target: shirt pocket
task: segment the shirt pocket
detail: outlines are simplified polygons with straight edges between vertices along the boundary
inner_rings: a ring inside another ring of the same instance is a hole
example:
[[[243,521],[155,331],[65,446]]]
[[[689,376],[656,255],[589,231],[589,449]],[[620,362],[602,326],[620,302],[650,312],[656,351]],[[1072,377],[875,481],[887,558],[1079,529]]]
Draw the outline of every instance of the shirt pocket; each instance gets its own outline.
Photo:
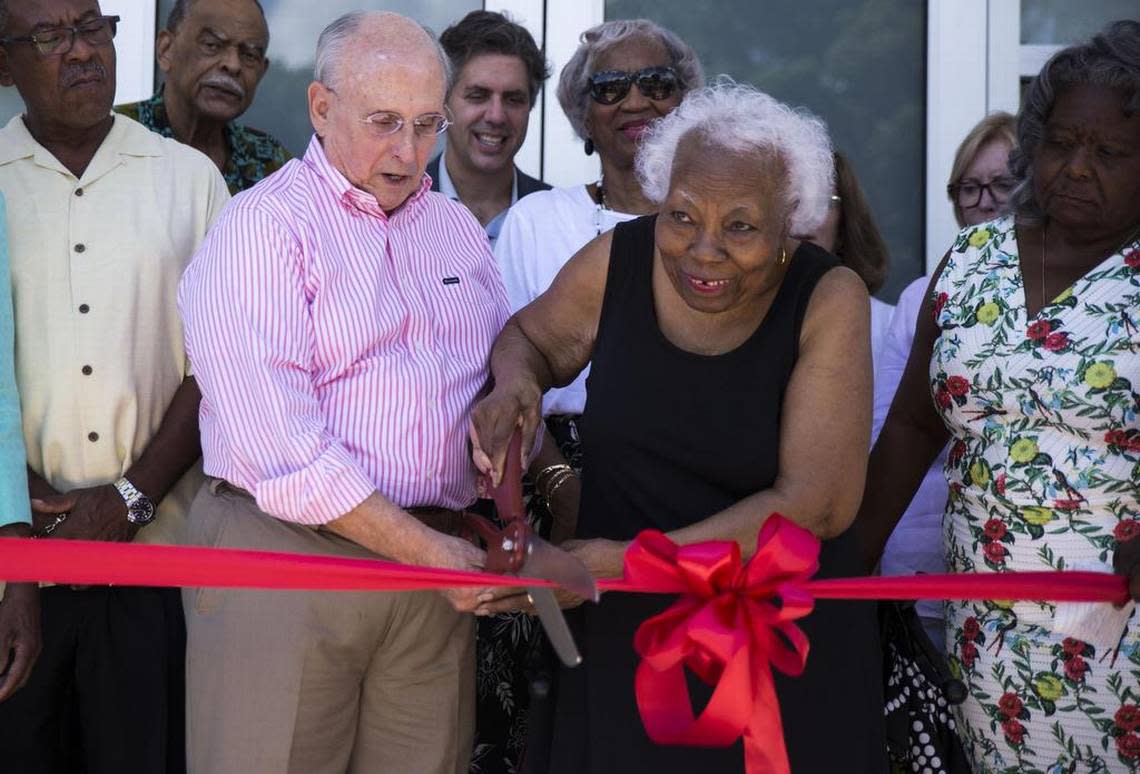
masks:
[[[443,354],[465,363],[483,368],[487,365],[493,343],[509,315],[505,300],[490,284],[485,270],[461,269],[434,278],[428,294],[430,311],[436,339]]]

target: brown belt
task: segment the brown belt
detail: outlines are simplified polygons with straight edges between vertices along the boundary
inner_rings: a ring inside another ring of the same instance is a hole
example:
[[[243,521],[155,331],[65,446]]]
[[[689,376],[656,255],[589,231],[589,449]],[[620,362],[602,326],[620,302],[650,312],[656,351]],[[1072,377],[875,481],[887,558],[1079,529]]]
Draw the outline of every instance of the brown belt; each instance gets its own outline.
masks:
[[[463,512],[435,507],[413,507],[404,509],[431,529],[450,535],[460,535],[464,522]]]
[[[431,529],[450,535],[456,535],[460,533],[463,523],[463,512],[438,507],[422,506],[417,506],[404,509],[409,513]],[[229,493],[255,500],[254,496],[246,490],[220,478],[209,478],[208,483],[212,494],[222,494]]]

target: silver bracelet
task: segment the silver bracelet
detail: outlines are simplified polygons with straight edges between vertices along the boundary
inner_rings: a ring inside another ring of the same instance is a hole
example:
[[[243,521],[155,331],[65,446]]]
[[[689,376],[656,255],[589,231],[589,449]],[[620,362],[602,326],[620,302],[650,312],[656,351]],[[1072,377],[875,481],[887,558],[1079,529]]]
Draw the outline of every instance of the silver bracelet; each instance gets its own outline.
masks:
[[[52,522],[48,523],[44,528],[37,533],[33,533],[32,538],[42,537],[49,537],[61,524],[67,520],[70,515],[70,512],[64,512],[57,515]]]

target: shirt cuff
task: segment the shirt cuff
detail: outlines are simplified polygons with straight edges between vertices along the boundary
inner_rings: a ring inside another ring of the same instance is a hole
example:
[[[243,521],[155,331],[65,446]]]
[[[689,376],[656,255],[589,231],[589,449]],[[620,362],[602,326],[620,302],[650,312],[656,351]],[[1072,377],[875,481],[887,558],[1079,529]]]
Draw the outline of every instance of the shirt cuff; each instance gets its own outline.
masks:
[[[308,525],[321,525],[335,520],[353,510],[376,491],[376,486],[363,472],[345,448],[338,445],[331,445],[307,467],[277,477],[264,480],[256,485],[253,493],[258,506],[265,512],[281,519]]]
[[[32,524],[27,474],[26,461],[22,456],[17,460],[14,455],[4,455],[12,458],[0,460],[0,526],[21,523]],[[23,449],[22,437],[18,448]]]

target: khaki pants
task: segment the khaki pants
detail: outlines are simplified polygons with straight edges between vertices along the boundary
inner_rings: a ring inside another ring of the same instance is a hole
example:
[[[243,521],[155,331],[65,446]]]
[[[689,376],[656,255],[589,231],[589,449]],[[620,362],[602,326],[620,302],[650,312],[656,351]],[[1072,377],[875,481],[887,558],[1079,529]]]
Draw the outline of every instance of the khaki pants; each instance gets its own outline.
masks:
[[[386,774],[465,774],[471,758],[474,729],[474,619],[457,613],[438,592],[306,592],[229,589],[187,589],[183,591],[187,625],[187,749],[190,774]],[[363,548],[332,533],[279,520],[260,511],[249,496],[209,481],[199,492],[191,508],[188,529],[191,544],[367,558],[376,558]]]

